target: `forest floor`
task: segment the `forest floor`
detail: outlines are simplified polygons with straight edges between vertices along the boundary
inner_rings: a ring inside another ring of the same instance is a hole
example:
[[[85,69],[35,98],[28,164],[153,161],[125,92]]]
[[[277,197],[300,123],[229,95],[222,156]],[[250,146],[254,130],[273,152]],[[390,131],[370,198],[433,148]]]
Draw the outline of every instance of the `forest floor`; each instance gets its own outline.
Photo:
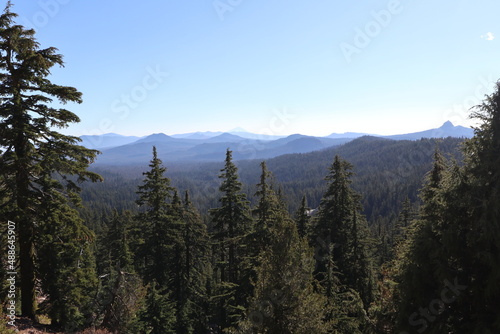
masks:
[[[51,326],[42,324],[34,323],[31,319],[22,317],[17,317],[15,322],[18,330],[16,333],[25,334],[66,334],[63,332],[57,331],[51,328]],[[99,329],[94,330],[92,329],[88,329],[77,334],[110,334],[110,332]]]
[[[15,323],[17,327],[18,331],[17,333],[28,334],[41,334],[45,333],[60,334],[52,330],[49,327],[51,326],[40,324],[34,323],[31,319],[22,317],[17,317]]]

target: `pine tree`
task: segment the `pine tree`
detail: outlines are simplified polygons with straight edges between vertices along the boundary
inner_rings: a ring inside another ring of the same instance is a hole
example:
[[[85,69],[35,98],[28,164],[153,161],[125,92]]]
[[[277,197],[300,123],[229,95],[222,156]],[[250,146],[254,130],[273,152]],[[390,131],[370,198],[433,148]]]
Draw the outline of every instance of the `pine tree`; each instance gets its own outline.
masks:
[[[237,168],[232,161],[232,152],[228,149],[226,153],[225,165],[219,176],[223,181],[219,189],[223,196],[219,199],[220,207],[210,211],[212,223],[212,234],[213,252],[215,261],[213,266],[216,292],[213,298],[216,305],[215,321],[223,328],[229,328],[235,325],[242,316],[244,312],[246,301],[246,293],[240,286],[241,276],[244,271],[244,260],[246,249],[244,242],[251,229],[251,219],[249,215],[249,203],[246,198],[246,194],[242,193],[242,185],[238,178]]]
[[[301,200],[301,204],[295,215],[295,219],[297,226],[298,232],[301,237],[306,237],[308,240],[311,227],[310,229],[310,222],[311,218],[308,213],[311,210],[308,206],[306,196],[304,195]]]
[[[255,282],[255,294],[247,314],[247,318],[240,323],[239,333],[271,333],[275,334],[292,333],[327,333],[330,324],[323,322],[325,298],[314,291],[314,280],[312,275],[314,267],[313,254],[305,239],[300,238],[294,222],[277,202],[267,197],[268,202],[266,206],[269,216],[273,217],[273,224],[268,226],[268,243],[259,256],[259,265],[257,269],[257,278]],[[261,180],[261,190],[265,189]]]
[[[182,203],[178,194],[175,190],[171,205],[171,215],[177,223],[177,228],[178,238],[174,246],[170,267],[175,268],[175,272],[169,285],[172,297],[176,307],[176,333],[183,334],[192,333],[194,329],[201,330],[206,323],[206,314],[204,310],[206,302],[206,293],[208,250],[209,246],[206,228],[196,210],[190,201],[186,191],[185,202]]]
[[[153,157],[149,165],[150,170],[143,173],[145,177],[143,184],[139,186],[137,193],[139,197],[137,204],[141,206],[142,210],[137,217],[135,230],[141,231],[139,234],[142,240],[136,245],[138,249],[136,267],[146,283],[153,282],[148,291],[147,306],[143,313],[142,318],[151,328],[151,333],[167,333],[174,332],[177,326],[181,326],[181,319],[184,313],[183,302],[183,276],[185,272],[183,265],[183,249],[184,245],[181,238],[183,225],[181,221],[182,215],[182,204],[175,188],[170,186],[170,179],[165,176],[166,168],[162,166],[162,161],[158,157],[156,147],[153,147]]]
[[[102,239],[100,247],[102,249],[99,264],[104,264],[109,268],[122,268],[126,270],[132,270],[133,256],[129,244],[129,230],[132,224],[133,218],[131,211],[125,211],[121,213],[114,209],[107,229],[107,231]]]
[[[175,334],[175,308],[167,292],[163,289],[158,287],[157,283],[153,280],[152,284],[148,288],[148,292],[146,298],[146,303],[144,308],[139,316],[139,323],[137,326],[141,333],[156,334]]]
[[[169,267],[169,261],[172,257],[174,244],[173,239],[177,233],[174,226],[170,202],[172,195],[173,189],[170,185],[170,179],[164,176],[166,168],[162,166],[162,161],[158,158],[156,147],[153,147],[153,157],[149,165],[150,170],[144,173],[145,178],[142,185],[139,186],[137,193],[139,197],[137,204],[144,208],[139,214],[137,218],[138,229],[142,232],[144,242],[138,250],[137,270],[144,278],[146,282],[150,282],[154,280],[162,287],[166,287],[172,277],[169,272],[174,269]]]
[[[373,299],[373,278],[371,258],[369,250],[369,233],[366,221],[361,213],[360,197],[351,187],[352,165],[336,156],[327,177],[328,187],[322,199],[314,233],[313,244],[323,249],[324,256],[318,258],[316,273],[319,280],[326,289],[327,297],[333,297],[332,287],[336,285],[333,275],[327,274],[333,270],[328,265],[333,261],[339,273],[338,277],[340,284],[358,292],[362,299],[366,309]]]
[[[110,220],[108,230],[100,240],[99,244],[99,258],[98,265],[101,284],[100,293],[98,297],[100,302],[99,314],[103,315],[101,326],[110,330],[122,333],[127,333],[132,327],[144,300],[144,288],[139,275],[134,272],[133,265],[132,254],[129,247],[129,230],[133,220],[132,212],[126,211],[120,214],[115,209]]]
[[[406,230],[410,226],[412,222],[415,217],[412,207],[411,203],[408,197],[406,197],[402,204],[402,208],[398,216],[398,219],[394,228],[393,233],[393,243],[398,243],[405,239]]]
[[[402,313],[398,323],[398,329],[409,329],[431,333],[495,333],[500,331],[500,310],[496,301],[500,296],[500,289],[498,283],[500,279],[500,253],[498,245],[500,230],[498,226],[500,197],[499,187],[500,137],[500,83],[497,83],[495,92],[487,97],[481,105],[476,106],[472,115],[482,122],[475,130],[475,136],[466,142],[463,150],[464,156],[464,166],[454,163],[447,167],[439,156],[436,157],[433,169],[428,175],[426,185],[420,194],[424,202],[420,215],[420,220],[415,224],[406,249],[399,262],[399,300]]]
[[[93,307],[97,286],[95,262],[92,251],[94,240],[94,235],[84,224],[77,211],[67,205],[65,197],[53,188],[53,181],[48,174],[44,174],[39,181],[42,185],[41,189],[47,196],[42,203],[43,208],[38,213],[40,221],[35,225],[37,233],[34,239],[35,250],[38,255],[36,266],[36,272],[40,282],[42,290],[48,297],[40,305],[41,311],[47,313],[51,319],[52,325],[61,327],[70,332],[83,328],[91,324],[93,320]]]
[[[192,328],[195,333],[200,333],[206,328],[207,320],[207,308],[208,298],[206,288],[209,275],[209,263],[210,255],[209,238],[206,225],[203,222],[200,215],[189,198],[188,192],[186,190],[183,204],[182,219],[184,223],[183,238],[185,246],[185,278],[186,284],[183,292],[185,308],[186,310],[183,314],[184,329]]]
[[[258,258],[261,251],[266,248],[270,241],[270,231],[277,218],[277,211],[281,203],[280,202],[278,196],[275,192],[271,183],[272,175],[268,170],[264,160],[261,164],[261,170],[260,181],[257,185],[257,190],[255,195],[258,199],[258,203],[256,207],[253,211],[255,217],[254,230],[251,236],[251,246],[250,252],[254,259]],[[258,266],[258,262],[254,262],[254,266]]]
[[[461,220],[459,236],[451,240],[450,232],[445,235],[447,244],[455,243],[451,249],[466,258],[463,265],[466,270],[470,270],[467,283],[470,294],[468,299],[473,310],[469,317],[475,324],[475,333],[500,332],[500,308],[497,302],[500,297],[500,249],[498,240],[500,235],[500,81],[498,81],[493,93],[485,97],[484,101],[474,109],[472,116],[482,122],[479,127],[475,128],[475,135],[466,145],[464,152],[465,156],[464,178],[460,179],[461,183],[472,188],[470,190],[459,184],[453,189],[457,195],[457,201],[466,189],[470,192],[469,203],[473,208],[469,216],[467,220]],[[456,215],[463,211],[463,205],[450,205],[448,220],[454,214]],[[465,240],[467,247],[462,247]],[[462,314],[466,312],[464,307]]]
[[[65,219],[73,215],[66,206],[68,201],[78,202],[78,183],[87,179],[94,181],[100,180],[98,175],[85,170],[93,160],[97,152],[77,145],[79,138],[61,134],[53,129],[66,127],[71,123],[79,122],[79,118],[67,109],[54,107],[50,104],[55,100],[63,104],[70,102],[82,103],[81,94],[75,88],[53,84],[47,79],[53,66],[58,65],[63,66],[62,56],[53,47],[41,49],[34,37],[35,32],[13,23],[17,14],[10,11],[12,3],[8,2],[4,11],[0,18],[0,96],[0,145],[3,149],[0,159],[0,192],[2,205],[8,219],[16,222],[18,226],[21,302],[21,313],[35,319],[36,303],[36,267],[37,255],[42,262],[47,253],[36,252],[35,235],[41,232],[37,227],[46,223],[41,220],[40,213],[44,212],[43,206],[50,202],[50,197],[54,192],[66,194],[62,197],[57,197],[57,210],[63,211],[53,215],[54,222],[72,225],[69,230],[82,230],[80,219]],[[81,270],[75,270],[74,277],[82,284],[86,283]],[[56,173],[60,176],[57,180],[52,178]],[[53,301],[57,300],[57,296],[51,296]],[[71,270],[62,266],[60,270]],[[71,256],[67,253],[63,256]]]
[[[395,279],[399,284],[396,295],[400,300],[397,304],[398,314],[397,328],[400,329],[421,331],[426,330],[432,333],[441,333],[450,329],[446,324],[445,315],[440,319],[428,309],[430,302],[437,298],[446,286],[446,281],[453,281],[454,275],[448,263],[448,254],[443,245],[442,235],[445,222],[444,214],[446,210],[443,197],[446,190],[446,180],[452,175],[442,156],[437,149],[434,154],[434,162],[431,171],[426,175],[425,184],[420,193],[423,203],[420,209],[419,218],[412,223],[408,231],[408,239],[397,247],[397,254]],[[456,173],[460,171],[455,168]]]

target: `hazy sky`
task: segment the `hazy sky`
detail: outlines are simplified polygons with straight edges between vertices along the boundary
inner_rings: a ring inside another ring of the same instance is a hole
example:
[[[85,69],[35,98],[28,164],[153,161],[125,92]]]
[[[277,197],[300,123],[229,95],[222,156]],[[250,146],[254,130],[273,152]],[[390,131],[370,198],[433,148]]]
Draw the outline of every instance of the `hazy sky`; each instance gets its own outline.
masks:
[[[255,133],[326,135],[335,132],[355,131],[382,134],[406,133],[436,127],[450,119],[454,124],[470,125],[467,109],[492,91],[494,82],[500,78],[500,2],[496,0],[430,0],[352,1],[328,0],[212,0],[196,1],[174,0],[115,1],[79,0],[12,0],[20,24],[37,29],[37,38],[42,47],[56,46],[65,58],[66,68],[53,70],[54,83],[74,86],[84,93],[84,104],[69,106],[83,121],[65,131],[75,135],[113,132],[128,135],[144,135],[157,132],[169,134],[199,131],[226,131],[239,127]]]

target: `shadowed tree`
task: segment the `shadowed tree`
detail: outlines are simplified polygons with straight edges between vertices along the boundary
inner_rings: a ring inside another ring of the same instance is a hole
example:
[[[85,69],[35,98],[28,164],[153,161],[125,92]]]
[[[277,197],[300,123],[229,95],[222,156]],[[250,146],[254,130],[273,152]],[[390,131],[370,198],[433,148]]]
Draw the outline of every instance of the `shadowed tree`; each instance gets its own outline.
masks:
[[[301,204],[295,215],[295,220],[297,225],[297,229],[300,236],[308,238],[309,237],[310,229],[310,224],[311,218],[308,213],[310,209],[308,206],[306,196],[304,195],[301,200]]]

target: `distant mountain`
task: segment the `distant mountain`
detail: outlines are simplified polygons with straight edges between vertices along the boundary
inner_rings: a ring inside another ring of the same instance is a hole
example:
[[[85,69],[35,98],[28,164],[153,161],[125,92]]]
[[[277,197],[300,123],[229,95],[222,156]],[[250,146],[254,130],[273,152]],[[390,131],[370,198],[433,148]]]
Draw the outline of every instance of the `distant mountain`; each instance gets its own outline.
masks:
[[[336,139],[341,138],[351,138],[353,139],[368,135],[371,135],[366,133],[348,132],[346,132],[341,134],[337,133],[333,133],[325,137],[328,138],[332,138]]]
[[[198,139],[202,140],[212,138],[220,135],[224,133],[222,132],[214,132],[209,131],[205,132],[197,132],[181,134],[176,134],[171,136],[171,137],[176,138],[197,139]]]
[[[424,131],[412,133],[385,136],[373,134],[351,132],[347,132],[342,134],[333,133],[325,138],[358,138],[364,136],[370,136],[379,137],[397,140],[417,140],[423,138],[444,138],[448,137],[465,138],[471,138],[473,135],[473,129],[461,126],[454,126],[450,121],[446,121],[441,127]]]
[[[106,133],[108,134],[96,135],[84,135],[79,138],[83,141],[79,144],[91,149],[99,149],[115,147],[125,145],[137,141],[142,137],[130,136],[125,136],[113,133]]]
[[[250,139],[261,140],[265,140],[267,141],[279,139],[285,137],[285,136],[274,135],[260,134],[256,134],[248,132],[242,131],[230,131],[229,133],[243,138]]]
[[[227,133],[223,133],[219,135],[206,140],[204,141],[207,143],[231,143],[245,141],[245,138],[233,134]]]
[[[166,162],[177,161],[220,161],[224,159],[226,149],[230,148],[233,152],[233,156],[235,160],[258,159],[266,159],[285,154],[310,152],[345,143],[352,139],[339,139],[305,136],[297,134],[275,140],[263,140],[247,139],[228,133],[223,133],[217,136],[206,139],[175,138],[162,134],[154,134],[141,139],[127,145],[102,150],[102,154],[97,159],[96,165],[112,165],[145,164],[151,159],[152,146],[156,146],[160,158]]]
[[[441,127],[424,131],[406,134],[395,135],[387,136],[382,136],[385,138],[397,140],[417,140],[423,138],[444,138],[448,137],[465,138],[471,138],[474,133],[472,129],[467,127],[459,126],[454,126],[450,121],[446,121]]]
[[[166,162],[179,161],[222,161],[227,148],[233,149],[233,157],[237,160],[260,159],[267,159],[286,154],[303,153],[313,152],[347,143],[363,134],[350,132],[345,133],[343,138],[341,134],[332,134],[326,137],[318,137],[295,134],[270,140],[271,137],[257,139],[247,138],[251,135],[240,128],[234,133],[201,132],[182,135],[169,136],[162,133],[153,134],[143,138],[122,136],[114,134],[103,135],[101,139],[90,136],[81,136],[86,140],[84,144],[91,148],[98,148],[104,153],[97,158],[97,164],[115,165],[144,164],[150,160],[152,145],[156,146],[160,157]],[[446,137],[467,138],[472,137],[473,133],[472,129],[454,125],[450,122],[446,122],[439,128],[414,133],[388,136],[376,136],[379,138],[389,140],[418,140],[422,138],[442,138]],[[375,137],[363,136],[365,141]],[[98,145],[90,139],[101,140]],[[235,133],[242,133],[248,137],[237,135]],[[260,135],[252,135],[258,138]]]
[[[261,134],[257,134],[248,132],[241,128],[237,128],[230,131],[224,132],[213,132],[209,131],[205,132],[196,132],[181,134],[177,134],[170,136],[174,138],[198,139],[203,140],[211,138],[222,135],[222,134],[227,133],[241,137],[246,139],[265,140],[274,140],[285,137],[284,136]]]
[[[170,141],[171,140],[174,138],[172,137],[162,133],[156,133],[151,135],[150,135],[143,138],[137,141],[136,143],[148,143],[153,142],[153,143]]]

